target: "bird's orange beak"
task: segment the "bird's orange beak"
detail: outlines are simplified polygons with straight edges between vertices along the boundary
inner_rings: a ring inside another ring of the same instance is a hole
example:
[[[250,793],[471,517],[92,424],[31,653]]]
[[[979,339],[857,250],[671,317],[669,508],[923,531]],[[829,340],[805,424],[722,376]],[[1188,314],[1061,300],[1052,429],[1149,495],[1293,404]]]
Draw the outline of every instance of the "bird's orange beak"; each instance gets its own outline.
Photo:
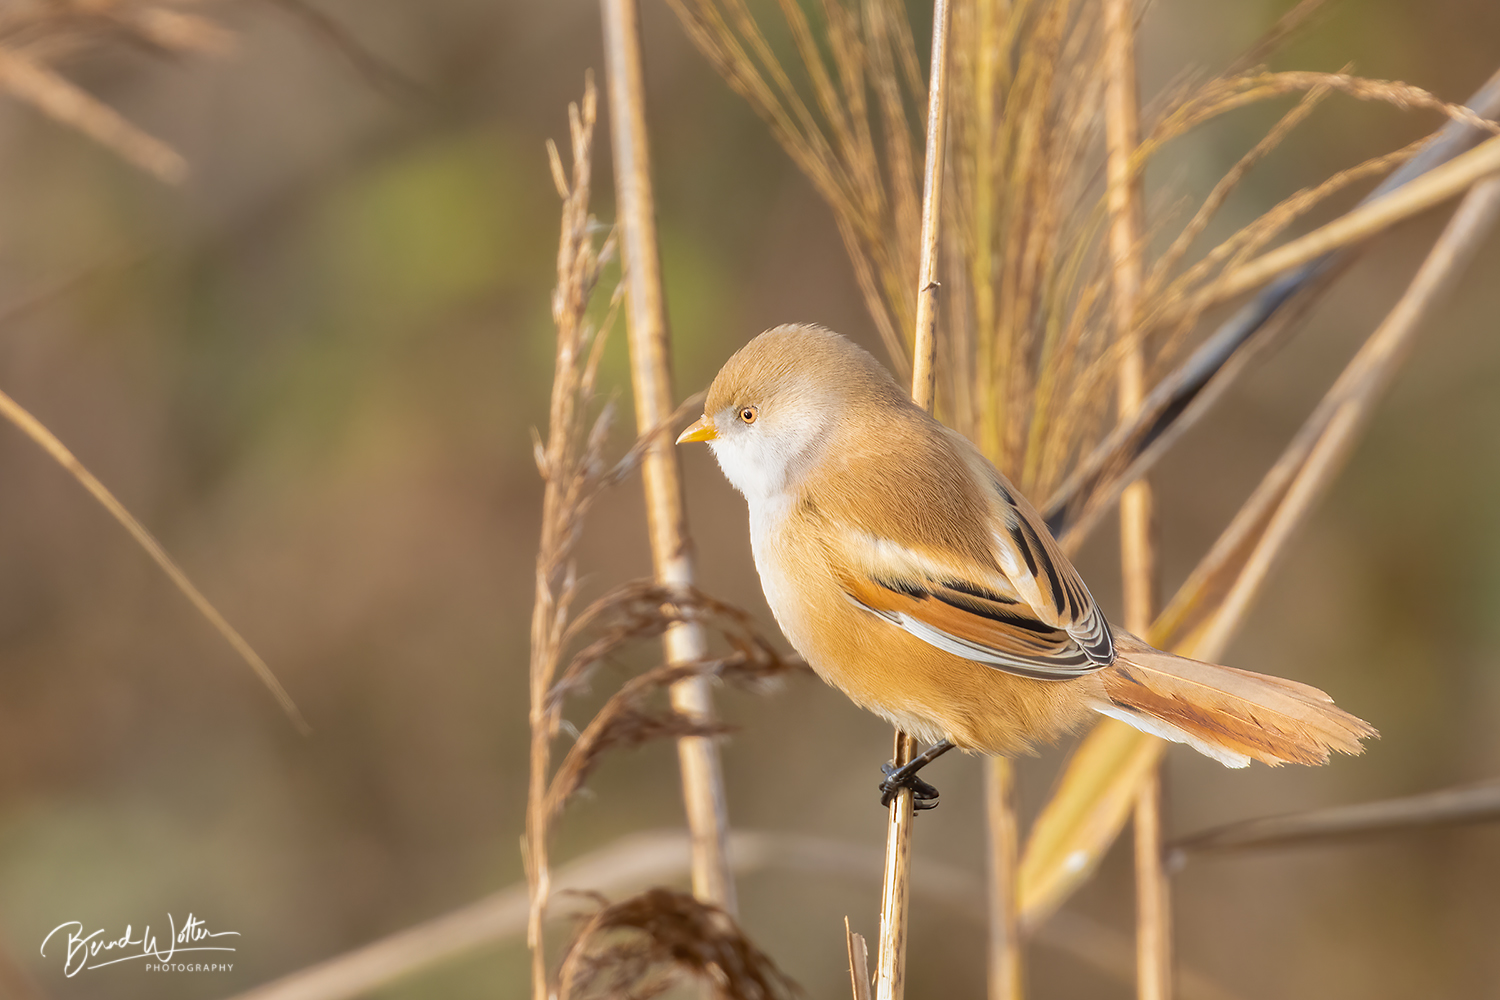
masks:
[[[715,440],[718,435],[712,418],[705,414],[683,431],[676,441],[677,445],[688,442],[702,442]]]

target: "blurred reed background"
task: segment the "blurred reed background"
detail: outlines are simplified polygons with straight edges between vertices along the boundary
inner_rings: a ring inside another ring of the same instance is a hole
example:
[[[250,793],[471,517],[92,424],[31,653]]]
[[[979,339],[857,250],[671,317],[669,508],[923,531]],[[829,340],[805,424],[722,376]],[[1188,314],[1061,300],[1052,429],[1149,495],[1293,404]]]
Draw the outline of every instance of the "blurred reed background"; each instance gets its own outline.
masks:
[[[567,138],[566,106],[601,59],[595,4],[366,1],[195,6],[225,29],[233,51],[166,57],[93,27],[57,54],[62,73],[183,154],[189,175],[166,185],[13,99],[0,107],[0,388],[36,414],[146,524],[281,677],[315,730],[306,740],[126,534],[34,444],[0,426],[0,962],[45,997],[223,997],[520,881],[527,736],[527,642],[541,497],[528,428],[546,423],[558,207],[542,142]],[[1423,791],[1500,774],[1500,674],[1493,647],[1500,635],[1499,248],[1488,248],[1428,329],[1346,473],[1301,534],[1227,660],[1320,685],[1384,733],[1363,757],[1316,769],[1226,771],[1184,750],[1169,754],[1169,835],[1246,817]],[[1244,997],[1490,996],[1500,981],[1500,829],[1475,827],[1347,845],[1195,859],[1175,878],[1178,961]],[[680,393],[697,390],[746,338],[784,320],[821,322],[881,350],[830,213],[753,115],[696,53],[663,3],[644,6],[657,193]],[[1397,294],[1442,222],[1434,215],[1385,237],[1327,297],[1294,340],[1247,376],[1155,472],[1166,592],[1185,575]],[[719,708],[738,728],[723,750],[734,827],[816,833],[880,848],[885,827],[874,789],[890,730],[809,678],[765,699],[726,690]],[[1335,5],[1272,64],[1404,80],[1460,102],[1496,68],[1500,12],[1486,0]],[[740,881],[741,923],[812,996],[845,995],[843,915],[874,931],[876,879],[765,872]],[[1249,176],[1205,238],[1224,235],[1298,188],[1432,131],[1438,117],[1334,97]],[[131,964],[66,978],[36,948],[64,920],[117,929],[188,912],[242,934],[232,974],[146,974]],[[682,823],[674,754],[665,743],[607,759],[557,829],[557,862],[639,830]],[[1139,67],[1145,100],[1193,66],[1216,69],[1240,54],[1289,4],[1160,0],[1142,22]],[[704,453],[685,463],[701,587],[769,621],[749,557],[743,507]],[[983,995],[983,921],[917,897],[908,966],[911,995]],[[1290,106],[1292,98],[1222,118],[1168,151],[1146,176],[1148,200],[1203,194]],[[639,488],[629,482],[594,507],[580,551],[584,601],[650,569]],[[915,854],[982,871],[979,764],[950,757],[938,764],[944,806],[919,820]],[[382,997],[526,996],[527,958],[522,938],[379,991]],[[1027,969],[1032,996],[1131,996],[1133,987],[1040,942]],[[1133,900],[1128,841],[1068,906],[1129,942]],[[1105,608],[1117,613],[1116,538],[1103,528],[1079,561]],[[1043,800],[1066,746],[1019,764],[1023,814]],[[601,367],[602,389],[630,392],[621,335]],[[594,212],[613,218],[608,157],[597,152]],[[1352,192],[1310,220],[1330,219],[1362,193]]]

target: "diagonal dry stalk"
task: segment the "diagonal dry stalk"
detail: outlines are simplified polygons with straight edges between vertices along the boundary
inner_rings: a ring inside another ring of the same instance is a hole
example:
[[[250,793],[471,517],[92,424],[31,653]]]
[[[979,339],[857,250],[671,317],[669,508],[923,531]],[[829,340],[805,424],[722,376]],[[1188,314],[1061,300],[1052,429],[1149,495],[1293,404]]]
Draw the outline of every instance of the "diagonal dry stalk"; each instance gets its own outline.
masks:
[[[1500,178],[1478,184],[1464,200],[1397,305],[1357,353],[1282,456],[1147,634],[1153,644],[1195,657],[1213,659],[1222,652],[1264,584],[1275,559],[1342,466],[1371,413],[1410,350],[1423,319],[1447,296],[1500,217]],[[1165,745],[1126,726],[1105,721],[1079,747],[1032,832],[1023,861],[1020,891],[1023,920],[1035,926],[1089,875],[1123,824],[1132,796],[1154,767]]]
[[[134,166],[164,182],[179,183],[188,175],[188,164],[176,150],[130,123],[112,108],[73,83],[48,64],[60,57],[108,41],[162,53],[223,55],[233,47],[232,34],[211,19],[150,0],[61,0],[41,5],[16,5],[0,14],[0,89],[64,126],[89,137]]]
[[[251,668],[271,693],[297,729],[305,736],[311,729],[288,693],[262,658],[192,582],[159,542],[71,452],[58,438],[7,394],[0,392],[0,414],[40,447],[77,481],[119,524],[123,526],[195,608]]]
[[[1348,838],[1375,836],[1421,828],[1495,821],[1500,818],[1500,781],[1490,781],[1479,785],[1441,790],[1387,800],[1312,810],[1300,813],[1240,821],[1176,839],[1169,847],[1175,864],[1184,864],[1189,855],[1299,845]]]
[[[602,0],[617,199],[627,294],[628,335],[638,430],[644,435],[669,418],[674,410],[669,341],[656,232],[646,122],[644,85],[637,0]],[[694,841],[694,893],[732,915],[735,911],[735,890],[726,854],[727,806],[717,743],[708,734],[687,735],[677,741],[687,819]],[[670,439],[656,438],[647,449],[642,466],[655,579],[669,587],[691,587],[695,574],[676,450]],[[682,679],[672,687],[672,706],[705,733],[713,728],[713,704],[707,678],[696,676]],[[668,631],[664,639],[668,663],[679,665],[702,660],[706,654],[705,635],[699,626],[684,621]]]
[[[178,184],[188,176],[187,161],[171,147],[134,126],[115,111],[49,68],[20,53],[0,48],[0,88],[31,105],[52,119],[85,135],[112,151],[125,161],[165,182]]]

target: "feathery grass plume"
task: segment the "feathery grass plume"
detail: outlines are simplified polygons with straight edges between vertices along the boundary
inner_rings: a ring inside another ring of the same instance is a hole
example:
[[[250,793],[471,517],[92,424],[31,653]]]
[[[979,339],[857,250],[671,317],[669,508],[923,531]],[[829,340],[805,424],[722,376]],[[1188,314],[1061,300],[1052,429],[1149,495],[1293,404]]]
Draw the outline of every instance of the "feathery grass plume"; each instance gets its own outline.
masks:
[[[560,1000],[585,1000],[589,998],[625,998],[643,1000],[660,995],[686,974],[711,984],[717,996],[730,1000],[776,1000],[801,996],[801,989],[749,940],[726,913],[685,893],[656,887],[612,905],[598,895],[599,910],[583,922],[565,954],[560,975]]]
[[[1134,328],[1120,331],[1104,320],[1109,282],[1103,239],[1101,108],[1105,80],[1099,0],[1007,4],[993,0],[955,0],[951,90],[950,233],[944,271],[945,309],[939,413],[974,439],[1030,496],[1048,497],[1109,426],[1113,375],[1126,352],[1143,349],[1148,373],[1159,373],[1181,349],[1196,318],[1228,272],[1328,197],[1401,162],[1413,148],[1376,157],[1296,195],[1183,267],[1189,250],[1240,178],[1306,118],[1312,106],[1296,107],[1224,178],[1149,269]],[[915,298],[918,203],[916,157],[922,77],[904,5],[894,0],[821,0],[817,25],[795,0],[781,0],[777,7],[795,45],[799,66],[783,66],[745,0],[670,0],[689,36],[736,92],[744,96],[831,207],[872,317],[899,371],[908,368]],[[1270,72],[1251,66],[1170,93],[1152,115],[1132,162],[1137,175],[1164,146],[1217,117],[1254,103],[1301,94],[1314,104],[1332,94],[1431,111],[1493,130],[1484,117],[1404,83],[1363,79],[1346,73]],[[1313,10],[1307,3],[1267,37],[1280,38]],[[1168,236],[1160,222],[1146,231]]]
[[[575,655],[547,697],[550,725],[557,727],[565,697],[586,690],[595,668],[628,644],[659,637],[676,624],[692,620],[712,629],[731,647],[727,655],[683,664],[665,663],[632,678],[610,697],[579,735],[550,780],[546,800],[548,822],[556,817],[606,751],[637,746],[653,740],[723,734],[729,727],[689,715],[671,706],[653,709],[650,696],[665,692],[682,679],[697,677],[723,679],[745,687],[762,689],[790,673],[805,669],[801,661],[781,656],[760,634],[746,613],[690,588],[670,588],[639,580],[608,593],[578,617],[569,631],[569,637],[590,628],[602,633]]]
[[[744,0],[668,0],[693,41],[736,92],[746,99],[831,207],[867,307],[894,362],[905,376],[915,320],[920,214],[920,168],[912,118],[915,110],[925,106],[926,90],[904,6],[891,0],[872,0],[858,9],[843,0],[829,0],[822,5],[821,38],[797,0],[780,0],[779,6],[797,50],[814,99],[806,101]]]
[[[597,114],[597,93],[590,75],[581,105],[569,105],[572,163],[571,179],[565,171],[555,145],[548,143],[549,161],[563,207],[557,263],[558,282],[551,301],[556,335],[556,356],[547,441],[535,440],[535,459],[545,484],[541,536],[537,559],[529,670],[531,743],[525,857],[531,900],[528,928],[534,997],[544,1000],[550,995],[543,936],[546,903],[550,895],[547,794],[556,717],[547,704],[561,660],[571,608],[577,589],[575,552],[587,510],[601,488],[607,471],[602,455],[613,408],[605,404],[591,420],[597,368],[618,301],[616,296],[603,327],[595,329],[586,316],[604,266],[614,250],[612,234],[601,247],[595,244],[596,223],[589,213],[593,132]]]
[[[666,587],[645,579],[622,584],[593,603],[568,626],[565,643],[591,631],[599,635],[574,656],[548,695],[549,710],[559,710],[561,699],[586,689],[595,668],[626,643],[656,638],[677,622],[697,622],[711,629],[730,646],[730,656],[706,662],[720,665],[711,672],[751,687],[803,667],[800,660],[780,655],[761,633],[759,627],[745,611],[690,587]]]

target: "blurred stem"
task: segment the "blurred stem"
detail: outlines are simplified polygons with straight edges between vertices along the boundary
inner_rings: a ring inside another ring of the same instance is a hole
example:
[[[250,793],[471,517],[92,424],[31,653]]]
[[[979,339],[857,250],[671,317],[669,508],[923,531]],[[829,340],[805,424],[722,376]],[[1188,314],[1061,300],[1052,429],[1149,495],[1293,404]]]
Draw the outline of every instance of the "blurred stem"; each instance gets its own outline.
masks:
[[[669,333],[666,321],[648,147],[638,5],[635,0],[601,0],[618,212],[628,305],[627,312],[631,367],[638,431],[645,435],[668,419],[673,411]],[[727,858],[727,808],[717,744],[710,737],[686,737],[677,741],[684,799],[693,846],[693,888],[695,897],[735,913],[735,887]],[[657,581],[664,586],[690,586],[693,582],[692,550],[676,453],[670,439],[657,435],[645,453],[642,464],[651,548]],[[696,721],[710,722],[714,710],[706,677],[677,682],[670,691],[673,708]],[[668,663],[683,664],[703,659],[707,646],[701,626],[681,622],[667,631],[664,641]]]
[[[1020,837],[1016,805],[1014,763],[1007,758],[989,757],[984,762],[985,803],[988,846],[988,874],[987,895],[989,926],[988,964],[988,995],[991,1000],[1018,1000],[1022,995],[1022,957],[1016,892]]]
[[[932,412],[935,378],[937,303],[937,259],[946,131],[947,38],[951,19],[948,0],[934,0],[927,122],[912,389],[913,400],[927,411]],[[875,988],[876,1000],[899,1000],[903,998],[912,825],[914,817],[911,790],[902,788],[890,805]],[[894,739],[894,761],[899,768],[915,754],[915,739],[898,731]]]
[[[1106,79],[1105,109],[1114,320],[1117,339],[1129,345],[1120,367],[1118,406],[1120,423],[1127,423],[1141,407],[1146,392],[1145,359],[1137,321],[1142,281],[1142,224],[1138,176],[1130,161],[1139,144],[1138,89],[1134,59],[1134,13],[1132,0],[1104,0]],[[1158,765],[1143,782],[1134,809],[1137,910],[1137,994],[1140,1000],[1166,1000],[1171,996],[1170,891],[1162,864],[1161,823],[1161,777]],[[1143,478],[1129,486],[1121,496],[1121,555],[1126,629],[1145,635],[1155,615],[1157,576],[1153,534],[1153,498],[1149,482]]]
[[[973,252],[970,281],[973,292],[976,339],[976,383],[978,395],[977,444],[1002,468],[1006,467],[1001,450],[1003,438],[999,431],[1000,395],[997,391],[994,351],[996,328],[994,253],[995,176],[994,131],[996,126],[995,92],[1001,52],[999,0],[978,0],[978,40],[974,56],[974,126],[977,138],[973,144],[975,179],[973,187]]]
[[[1136,801],[1134,813],[1134,853],[1137,900],[1137,990],[1139,998],[1166,998],[1172,995],[1171,887],[1164,861],[1162,808],[1163,804],[1163,777],[1159,761],[1143,781]]]
[[[305,736],[311,733],[310,727],[288,693],[261,657],[192,582],[159,542],[73,454],[61,441],[27,410],[4,392],[0,392],[0,417],[10,422],[42,449],[80,484],[140,545],[183,595],[248,665],[271,693],[298,731]]]
[[[1179,866],[1191,854],[1280,847],[1386,834],[1418,828],[1488,822],[1500,819],[1500,782],[1493,781],[1477,786],[1447,789],[1388,800],[1312,810],[1302,813],[1253,819],[1220,826],[1179,839],[1171,845],[1172,863]]]

